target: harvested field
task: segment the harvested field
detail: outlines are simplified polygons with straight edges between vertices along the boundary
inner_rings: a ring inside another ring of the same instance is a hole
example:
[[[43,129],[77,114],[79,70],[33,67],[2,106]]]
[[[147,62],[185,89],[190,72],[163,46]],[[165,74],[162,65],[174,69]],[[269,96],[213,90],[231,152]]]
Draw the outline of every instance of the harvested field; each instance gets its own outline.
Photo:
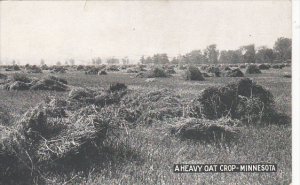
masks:
[[[240,69],[250,81],[240,77],[218,77],[213,76],[202,81],[186,81],[182,77],[186,71],[180,70],[168,78],[156,78],[150,82],[146,83],[144,78],[131,78],[132,74],[125,72],[112,72],[107,75],[85,75],[82,71],[70,70],[66,73],[56,74],[57,79],[51,79],[69,87],[71,91],[51,91],[47,90],[25,91],[14,91],[0,90],[0,95],[7,98],[0,99],[0,114],[9,116],[2,116],[0,149],[1,161],[1,184],[10,184],[13,176],[20,180],[13,183],[34,184],[63,184],[67,182],[77,184],[175,184],[179,182],[194,184],[201,182],[210,184],[211,177],[225,184],[233,184],[247,181],[256,184],[272,184],[277,183],[284,184],[291,181],[291,126],[287,124],[281,124],[276,120],[263,119],[250,115],[262,115],[255,111],[261,112],[261,106],[272,108],[273,113],[278,113],[278,118],[290,122],[291,110],[291,78],[284,78],[284,74],[291,74],[289,66],[280,70],[271,68],[258,75],[245,73],[245,69]],[[271,161],[280,165],[282,172],[259,174],[246,173],[242,174],[232,173],[228,174],[216,173],[210,175],[204,174],[174,174],[170,169],[174,163],[237,163],[241,161],[250,163],[254,161]],[[222,100],[217,112],[211,113],[208,109],[198,115],[192,108],[191,103],[198,99],[205,91],[209,91],[208,95],[226,96],[225,101]],[[48,71],[12,77],[13,72],[0,71],[11,80],[27,83],[31,83],[33,79],[47,79],[49,75]],[[236,110],[228,105],[235,101]],[[247,92],[252,92],[251,97]],[[238,96],[233,92],[238,92]]]

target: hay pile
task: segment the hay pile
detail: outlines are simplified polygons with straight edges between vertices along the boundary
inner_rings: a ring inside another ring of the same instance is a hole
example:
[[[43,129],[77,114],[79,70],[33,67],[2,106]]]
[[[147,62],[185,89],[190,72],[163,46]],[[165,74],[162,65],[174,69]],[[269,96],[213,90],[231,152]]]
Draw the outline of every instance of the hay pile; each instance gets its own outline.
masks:
[[[62,73],[60,74],[66,73],[67,69],[63,67],[59,66],[53,66],[52,71],[51,69],[50,73]]]
[[[102,70],[98,72],[98,75],[107,75],[108,73],[104,70]]]
[[[172,67],[170,67],[166,69],[166,72],[169,74],[176,74],[176,72],[174,68]]]
[[[22,69],[17,65],[11,65],[13,66],[9,66],[4,70],[7,71],[19,71]]]
[[[261,64],[257,67],[261,70],[266,70],[270,69],[271,66],[268,64]]]
[[[42,69],[39,67],[35,65],[29,65],[25,67],[26,72],[29,73],[43,73]]]
[[[31,84],[33,85],[29,88],[32,90],[42,90],[59,91],[65,91],[69,90],[69,87],[67,85],[67,81],[63,79],[53,76],[46,76],[39,80],[34,83]]]
[[[99,106],[104,106],[119,103],[124,95],[126,95],[127,91],[127,87],[125,84],[119,83],[114,83],[116,84],[111,84],[108,90],[99,90],[97,91],[85,88],[73,88],[70,92],[68,96],[68,101],[72,104],[70,104],[75,110],[77,106],[78,107],[86,106],[90,104],[93,104]]]
[[[86,68],[82,65],[78,65],[76,68],[77,71],[82,71]]]
[[[231,70],[227,70],[224,76],[229,77],[244,77],[244,75],[242,71],[238,68]]]
[[[230,142],[235,141],[238,137],[240,133],[240,130],[238,126],[239,125],[239,121],[237,120],[233,120],[229,118],[223,118],[216,120],[212,120],[192,118],[182,118],[184,119],[180,119],[173,125],[170,128],[171,133],[183,139],[189,139],[198,140],[206,143],[217,142]]]
[[[69,88],[66,80],[53,76],[46,76],[38,80],[39,79],[34,78],[30,78],[23,73],[15,73],[7,80],[1,85],[2,89],[11,90],[41,90],[60,91],[65,91],[69,90]]]
[[[91,68],[86,71],[85,70],[85,74],[90,75],[97,75],[99,73],[100,69],[95,67],[96,68]]]
[[[273,69],[281,69],[285,67],[285,65],[283,64],[275,64],[271,66]]]
[[[119,67],[116,65],[109,65],[111,66],[107,66],[106,69],[108,71],[120,71]]]
[[[190,116],[198,118],[204,118],[212,120],[218,119],[222,117],[230,117],[233,119],[238,119],[247,124],[289,124],[289,118],[283,114],[279,113],[275,110],[274,99],[272,94],[267,90],[261,86],[253,82],[249,78],[244,78],[235,83],[232,83],[225,86],[215,87],[210,87],[203,90],[197,99],[193,100],[190,106]]]
[[[198,68],[194,66],[189,66],[187,70],[185,71],[184,76],[185,80],[201,81],[205,80],[204,79],[203,75],[202,74]]]
[[[215,77],[220,77],[221,75],[221,71],[219,67],[211,66],[207,67],[205,70],[207,71],[205,72],[211,73],[215,75]]]
[[[5,80],[9,77],[7,75],[0,73],[0,80]]]
[[[169,75],[164,69],[157,67],[154,68],[150,70],[145,72],[141,72],[136,75],[136,77],[147,78],[163,78],[170,77],[170,73]]]
[[[245,64],[240,64],[239,67],[241,69],[243,69],[247,67]]]
[[[258,66],[253,64],[252,64],[248,66],[247,65],[246,72],[248,74],[260,74],[261,72]]]
[[[92,68],[90,69],[89,69],[86,71],[85,72],[86,75],[97,75],[99,71],[99,69],[97,68]]]
[[[139,92],[137,91],[128,93],[121,101],[120,106],[120,115],[122,115],[126,121],[134,124],[150,124],[169,118],[179,117],[183,115],[183,105],[181,101],[179,96],[175,96],[173,92],[166,89],[159,90],[154,90],[147,93]]]
[[[57,165],[65,166],[61,161],[67,158],[65,162],[74,163],[81,159],[84,160],[90,152],[99,150],[103,144],[104,140],[116,136],[116,131],[126,122],[118,116],[118,107],[98,107],[94,105],[85,106],[75,110],[71,109],[69,100],[61,100],[53,99],[48,102],[42,103],[26,112],[12,127],[0,126],[0,160],[1,164],[0,171],[0,179],[22,176],[26,176],[39,177],[48,170],[50,166]]]

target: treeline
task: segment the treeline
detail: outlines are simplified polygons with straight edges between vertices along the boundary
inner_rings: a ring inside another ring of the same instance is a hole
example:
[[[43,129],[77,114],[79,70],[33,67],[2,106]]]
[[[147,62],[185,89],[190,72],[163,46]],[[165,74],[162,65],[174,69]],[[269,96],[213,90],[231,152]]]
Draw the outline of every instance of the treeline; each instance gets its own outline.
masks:
[[[244,63],[273,63],[288,62],[291,60],[292,50],[292,40],[288,38],[281,37],[276,40],[273,48],[268,48],[264,46],[256,48],[254,44],[243,46],[236,50],[221,50],[220,52],[215,44],[209,45],[206,49],[202,50],[194,50],[184,55],[180,55],[169,60],[168,56],[164,53],[146,57],[142,56],[140,60],[141,64],[165,64],[169,63],[176,64],[209,64]]]

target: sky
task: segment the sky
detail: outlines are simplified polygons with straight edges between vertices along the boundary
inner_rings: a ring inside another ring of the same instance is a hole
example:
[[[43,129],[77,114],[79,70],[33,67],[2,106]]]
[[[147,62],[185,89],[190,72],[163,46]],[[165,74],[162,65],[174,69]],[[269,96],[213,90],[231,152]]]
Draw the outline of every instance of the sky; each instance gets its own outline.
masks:
[[[87,61],[94,57],[114,57],[121,58],[126,56],[133,60],[137,60],[143,55],[152,55],[156,53],[167,53],[170,57],[189,52],[196,49],[204,49],[211,44],[217,44],[218,50],[238,49],[241,45],[253,44],[260,46],[272,47],[278,37],[292,37],[291,20],[291,1],[286,0],[234,1],[222,0],[206,1],[92,1],[0,1],[0,60],[5,62],[14,59],[21,63],[39,63],[42,57],[46,62],[51,64],[71,58],[79,61]]]

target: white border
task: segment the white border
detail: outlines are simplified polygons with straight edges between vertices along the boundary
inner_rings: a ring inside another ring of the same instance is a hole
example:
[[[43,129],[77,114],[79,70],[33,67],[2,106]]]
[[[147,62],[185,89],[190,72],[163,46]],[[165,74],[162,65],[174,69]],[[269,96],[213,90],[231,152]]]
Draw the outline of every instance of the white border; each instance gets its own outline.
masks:
[[[299,37],[300,27],[300,21],[299,23],[300,14],[299,10],[300,6],[300,0],[293,0],[292,3],[293,17],[292,21],[293,33],[293,39],[292,68],[292,117],[293,123],[292,127],[293,137],[293,143],[292,154],[293,162],[292,164],[293,168],[292,179],[293,179],[292,183],[293,185],[300,184],[300,162],[299,164],[300,158],[300,151],[299,147],[300,137],[300,103],[300,70],[299,55],[300,47],[299,49],[300,41]]]

